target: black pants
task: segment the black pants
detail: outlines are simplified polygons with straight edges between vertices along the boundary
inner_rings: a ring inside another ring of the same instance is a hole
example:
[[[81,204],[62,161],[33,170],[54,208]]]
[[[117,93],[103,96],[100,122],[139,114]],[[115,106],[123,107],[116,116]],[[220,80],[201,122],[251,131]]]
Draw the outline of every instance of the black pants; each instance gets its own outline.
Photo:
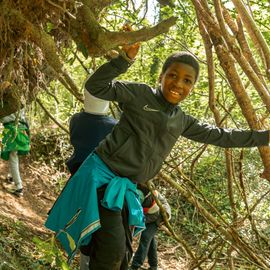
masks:
[[[81,248],[82,252],[90,257],[89,270],[128,270],[128,264],[131,258],[132,254],[132,245],[131,247],[132,240],[131,231],[128,224],[128,210],[125,203],[122,211],[111,211],[101,206],[100,202],[104,195],[106,187],[101,187],[98,191],[99,209],[101,228],[94,233],[93,234],[89,246]]]

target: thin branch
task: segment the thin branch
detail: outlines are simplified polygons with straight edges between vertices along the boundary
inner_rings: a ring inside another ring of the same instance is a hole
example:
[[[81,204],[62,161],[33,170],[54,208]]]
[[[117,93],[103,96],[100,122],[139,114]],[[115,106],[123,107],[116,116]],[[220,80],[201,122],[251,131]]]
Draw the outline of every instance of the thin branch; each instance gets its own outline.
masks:
[[[239,0],[232,0],[232,1],[236,8],[244,24],[246,29],[250,36],[253,42],[253,43],[258,50],[262,50],[263,54],[263,58],[262,60],[266,62],[266,73],[268,77],[269,80],[270,78],[270,50],[268,45],[262,34],[257,27],[255,22],[244,4],[243,1]]]
[[[263,258],[260,254],[256,254],[256,253],[252,248],[238,233],[233,227],[224,227],[225,224],[218,221],[208,210],[204,208],[198,200],[197,200],[195,195],[189,190],[184,188],[167,175],[161,172],[160,171],[159,175],[162,179],[169,183],[172,187],[178,190],[184,198],[196,207],[200,213],[209,224],[227,240],[241,253],[249,258],[253,262],[259,266],[266,269],[270,268],[269,262]]]
[[[171,233],[175,240],[181,244],[189,255],[195,264],[197,263],[197,260],[195,255],[186,242],[183,238],[182,236],[176,234],[168,220],[168,218],[166,212],[166,211],[162,205],[162,204],[158,199],[154,192],[154,190],[153,185],[151,181],[148,181],[147,184],[148,187],[154,197],[155,200],[160,209],[161,214],[163,218],[163,220],[166,226]],[[201,267],[198,268],[201,269]]]
[[[56,120],[44,106],[41,101],[37,98],[36,97],[36,101],[39,105],[44,111],[53,122],[62,129],[65,133],[69,134],[69,131],[60,123]]]

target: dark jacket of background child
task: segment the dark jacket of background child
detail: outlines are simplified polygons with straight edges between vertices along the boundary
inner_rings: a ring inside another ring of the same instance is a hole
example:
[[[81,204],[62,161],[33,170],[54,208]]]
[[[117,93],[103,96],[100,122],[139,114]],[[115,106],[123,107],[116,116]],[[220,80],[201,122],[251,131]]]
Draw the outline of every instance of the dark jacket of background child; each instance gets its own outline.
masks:
[[[81,112],[73,115],[70,122],[70,141],[73,147],[74,147],[74,151],[72,155],[66,163],[71,173],[74,174],[78,168],[83,162],[86,158],[98,145],[111,131],[114,126],[117,122],[116,120],[110,117],[103,115],[97,115],[85,112]]]
[[[117,122],[117,120],[107,115],[109,107],[109,102],[98,99],[89,94],[87,91],[84,91],[85,98],[84,101],[84,112],[75,113],[72,117],[70,121],[69,132],[70,130],[70,141],[74,149],[73,153],[66,163],[72,175],[75,173],[87,157],[98,145],[111,131]]]

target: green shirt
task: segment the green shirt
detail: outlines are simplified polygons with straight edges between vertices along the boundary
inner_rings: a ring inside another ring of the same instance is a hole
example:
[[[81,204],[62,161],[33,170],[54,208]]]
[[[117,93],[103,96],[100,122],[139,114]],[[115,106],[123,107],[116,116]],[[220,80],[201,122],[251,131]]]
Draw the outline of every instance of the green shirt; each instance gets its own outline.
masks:
[[[15,122],[12,122],[4,124],[4,129],[2,134],[3,138],[2,141],[1,154],[1,158],[5,160],[9,160],[9,155],[11,151],[17,151],[18,155],[24,155],[29,153],[30,149],[30,139],[28,135],[29,133],[28,126],[27,128],[26,124],[21,123],[15,124]]]

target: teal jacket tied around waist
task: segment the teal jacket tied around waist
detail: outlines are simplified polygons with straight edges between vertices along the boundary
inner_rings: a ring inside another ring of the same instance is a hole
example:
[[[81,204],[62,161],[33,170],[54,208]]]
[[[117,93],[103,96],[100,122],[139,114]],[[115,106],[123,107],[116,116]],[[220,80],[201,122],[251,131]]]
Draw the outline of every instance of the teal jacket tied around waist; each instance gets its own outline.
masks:
[[[121,211],[125,200],[129,211],[129,225],[134,227],[134,236],[145,228],[144,221],[143,210],[136,189],[136,185],[127,178],[116,176],[96,154],[92,153],[87,158],[76,173],[69,181],[55,203],[48,216],[45,226],[56,233],[56,237],[58,238],[69,257],[70,262],[81,245],[87,245],[91,239],[91,234],[101,227],[99,217],[97,193],[97,189],[103,185],[108,184],[102,202],[102,206],[114,211]]]

